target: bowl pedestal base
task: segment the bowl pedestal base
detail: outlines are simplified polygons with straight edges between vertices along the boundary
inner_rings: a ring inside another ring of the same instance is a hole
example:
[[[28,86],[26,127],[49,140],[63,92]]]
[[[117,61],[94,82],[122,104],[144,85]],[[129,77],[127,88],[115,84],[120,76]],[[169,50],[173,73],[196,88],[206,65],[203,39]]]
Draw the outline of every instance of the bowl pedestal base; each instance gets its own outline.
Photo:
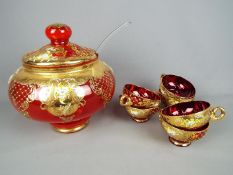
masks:
[[[190,142],[185,142],[176,140],[171,137],[169,137],[169,141],[176,146],[182,147],[186,147],[190,145],[192,143]]]
[[[81,130],[87,126],[88,122],[90,117],[88,117],[80,120],[67,123],[51,123],[52,126],[55,131],[62,133],[73,133]]]

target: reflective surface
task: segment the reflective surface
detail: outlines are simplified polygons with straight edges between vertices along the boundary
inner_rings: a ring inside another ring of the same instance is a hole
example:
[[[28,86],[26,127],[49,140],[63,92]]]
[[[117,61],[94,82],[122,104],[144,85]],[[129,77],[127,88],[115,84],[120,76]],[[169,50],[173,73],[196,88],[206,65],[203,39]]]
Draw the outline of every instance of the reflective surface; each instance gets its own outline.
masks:
[[[70,27],[64,24],[54,24],[49,26],[45,29],[45,32],[47,36],[50,41],[50,44],[48,44],[37,50],[32,52],[30,52],[23,56],[23,62],[24,66],[44,68],[49,68],[47,67],[54,68],[68,67],[75,66],[79,66],[87,64],[96,61],[98,58],[98,54],[93,49],[82,47],[74,43],[68,41],[72,33]]]
[[[162,97],[162,99],[166,105],[173,105],[178,103],[191,101],[194,100],[195,93],[195,89],[193,85],[190,82],[183,78],[179,76],[173,75],[161,75],[160,89],[159,90]]]
[[[129,115],[137,122],[141,123],[149,120],[150,116],[157,112],[159,110],[160,104],[161,103],[160,96],[156,94],[156,93],[145,88],[141,87],[131,84],[126,84],[123,89],[123,92],[121,96],[120,94],[120,105],[124,106]]]
[[[126,84],[123,89],[124,99],[124,101],[122,101],[122,105],[124,105],[124,103],[129,103],[134,107],[139,107],[143,108],[151,107],[155,106],[156,107],[160,101],[160,96],[156,94],[156,93],[145,88],[141,87],[131,84]]]
[[[178,103],[180,104],[173,105],[166,108],[162,110],[162,113],[166,115],[175,116],[187,115],[199,112],[204,110],[208,108],[211,105],[207,102],[203,101],[191,101],[193,102]]]
[[[163,119],[174,126],[180,127],[186,129],[197,129],[208,123],[211,119],[214,120],[218,120],[224,118],[225,114],[225,112],[223,108],[219,107],[211,107],[209,103],[204,101],[194,101],[190,102],[186,102],[177,104],[170,106],[167,107],[161,110],[160,114]],[[218,115],[216,111],[220,111]]]
[[[163,84],[166,89],[171,92],[178,96],[185,97],[193,97],[195,94],[195,89],[193,85],[190,82],[183,78],[179,76],[173,75],[165,75],[164,77],[163,75],[162,82]]]
[[[209,125],[209,123],[208,123],[202,127],[198,129],[194,130],[187,130],[176,127],[173,126],[162,119],[160,120],[162,125],[162,126],[168,135],[168,136],[172,138],[173,139],[169,139],[174,145],[179,146],[184,146],[182,147],[189,146],[191,143],[192,142],[202,138],[206,133],[208,129]]]
[[[24,66],[19,68],[9,79],[9,98],[14,107],[25,116],[29,118],[50,123],[55,127],[57,131],[63,132],[67,133],[77,131],[85,126],[92,114],[104,107],[111,99],[113,95],[115,87],[115,81],[111,68],[97,58],[90,61],[90,55],[95,56],[97,55],[89,49],[83,49],[77,45],[70,47],[72,44],[68,42],[68,38],[71,34],[70,28],[63,24],[58,24],[47,27],[46,31],[51,33],[46,33],[51,40],[51,44],[23,57],[24,62]],[[49,47],[55,49],[51,55]],[[55,34],[51,31],[55,30]],[[34,62],[30,59],[34,58]],[[59,49],[63,52],[61,54]]]

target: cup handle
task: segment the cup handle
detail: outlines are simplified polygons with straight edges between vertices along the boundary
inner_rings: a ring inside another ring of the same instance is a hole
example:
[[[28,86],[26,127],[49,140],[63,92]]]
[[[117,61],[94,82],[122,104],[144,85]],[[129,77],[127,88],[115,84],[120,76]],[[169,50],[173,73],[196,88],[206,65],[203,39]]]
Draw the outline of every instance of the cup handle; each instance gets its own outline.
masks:
[[[160,79],[161,82],[163,78],[166,74],[162,73],[164,74],[161,74]]]
[[[160,92],[159,89],[157,90],[152,91],[157,95],[160,96]]]
[[[131,106],[133,104],[129,96],[128,96],[124,94],[120,96],[120,100],[119,101],[121,106]]]
[[[219,120],[224,118],[225,116],[225,109],[221,107],[215,107],[210,110],[211,115],[211,119],[214,120]],[[218,115],[216,114],[219,110],[220,114]]]

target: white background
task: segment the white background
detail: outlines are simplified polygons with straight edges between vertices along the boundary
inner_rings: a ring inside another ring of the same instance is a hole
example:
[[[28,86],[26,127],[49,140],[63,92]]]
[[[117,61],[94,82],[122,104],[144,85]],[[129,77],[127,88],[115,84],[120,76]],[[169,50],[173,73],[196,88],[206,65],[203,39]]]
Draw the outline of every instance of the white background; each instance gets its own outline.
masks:
[[[88,0],[64,1],[54,0],[26,1],[0,0],[0,52],[1,56],[0,73],[0,175],[17,174],[41,174],[45,175],[50,174],[106,175],[153,174],[231,174],[233,170],[232,112],[233,102],[232,81],[233,69],[233,1],[229,0],[142,0],[92,1]],[[25,119],[12,108],[8,101],[7,94],[7,81],[9,77],[21,64],[21,56],[29,51],[39,48],[49,42],[44,33],[44,29],[49,23],[60,22],[65,23],[71,26],[73,30],[72,41],[95,49],[104,38],[113,30],[126,21],[132,21],[132,24],[122,30],[110,39],[103,48],[100,53],[101,58],[113,68],[116,76],[116,90],[114,98],[106,108],[93,116],[88,127],[77,133],[66,135],[54,132],[48,124]],[[227,115],[224,120],[217,122],[212,122],[206,137],[186,148],[175,147],[167,140],[167,136],[160,126],[157,116],[153,117],[148,123],[138,124],[132,121],[118,103],[118,98],[124,84],[132,83],[152,89],[159,89],[159,78],[162,73],[171,73],[183,76],[193,83],[197,91],[197,99],[205,100],[216,106],[220,105],[226,108]]]

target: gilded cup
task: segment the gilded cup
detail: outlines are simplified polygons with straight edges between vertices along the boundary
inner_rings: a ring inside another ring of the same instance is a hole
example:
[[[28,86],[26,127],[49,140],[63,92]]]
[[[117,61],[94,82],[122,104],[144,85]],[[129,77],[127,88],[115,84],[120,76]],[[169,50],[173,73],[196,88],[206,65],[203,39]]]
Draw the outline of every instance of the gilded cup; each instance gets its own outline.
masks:
[[[120,104],[123,106],[130,106],[142,108],[158,108],[160,104],[160,96],[158,95],[154,92],[150,90],[143,87],[138,86],[131,84],[126,84],[123,89],[123,93],[120,97]]]
[[[155,113],[159,110],[160,104],[161,103],[160,96],[156,94],[156,93],[145,88],[141,87],[131,84],[126,84],[124,87],[122,95],[120,95],[120,101],[119,99],[120,105],[124,106],[126,110],[132,118],[136,121],[141,123],[142,122],[148,121],[151,115]]]
[[[220,107],[212,107],[209,102],[203,101],[193,101],[189,102],[185,102],[166,107],[160,111],[160,115],[165,121],[174,126],[187,129],[197,129],[207,124],[211,120],[216,120],[223,119],[225,115],[225,111],[224,108]]]
[[[149,120],[151,115],[155,114],[157,111],[157,109],[155,108],[140,108],[129,106],[125,106],[125,108],[126,110],[133,120],[139,123],[141,123],[145,122]]]
[[[192,142],[202,138],[206,133],[208,129],[209,125],[209,123],[208,123],[201,127],[197,129],[193,130],[187,130],[180,128],[174,126],[170,124],[161,118],[160,119],[161,123],[163,128],[167,133],[169,137],[170,142],[176,146],[185,147],[189,146]]]
[[[164,75],[164,73],[161,77],[160,89],[159,89],[163,102],[165,102],[166,105],[172,105],[183,102],[193,101],[194,99],[195,93],[195,89],[193,85],[187,80],[182,77],[174,75],[168,74],[170,75]]]

